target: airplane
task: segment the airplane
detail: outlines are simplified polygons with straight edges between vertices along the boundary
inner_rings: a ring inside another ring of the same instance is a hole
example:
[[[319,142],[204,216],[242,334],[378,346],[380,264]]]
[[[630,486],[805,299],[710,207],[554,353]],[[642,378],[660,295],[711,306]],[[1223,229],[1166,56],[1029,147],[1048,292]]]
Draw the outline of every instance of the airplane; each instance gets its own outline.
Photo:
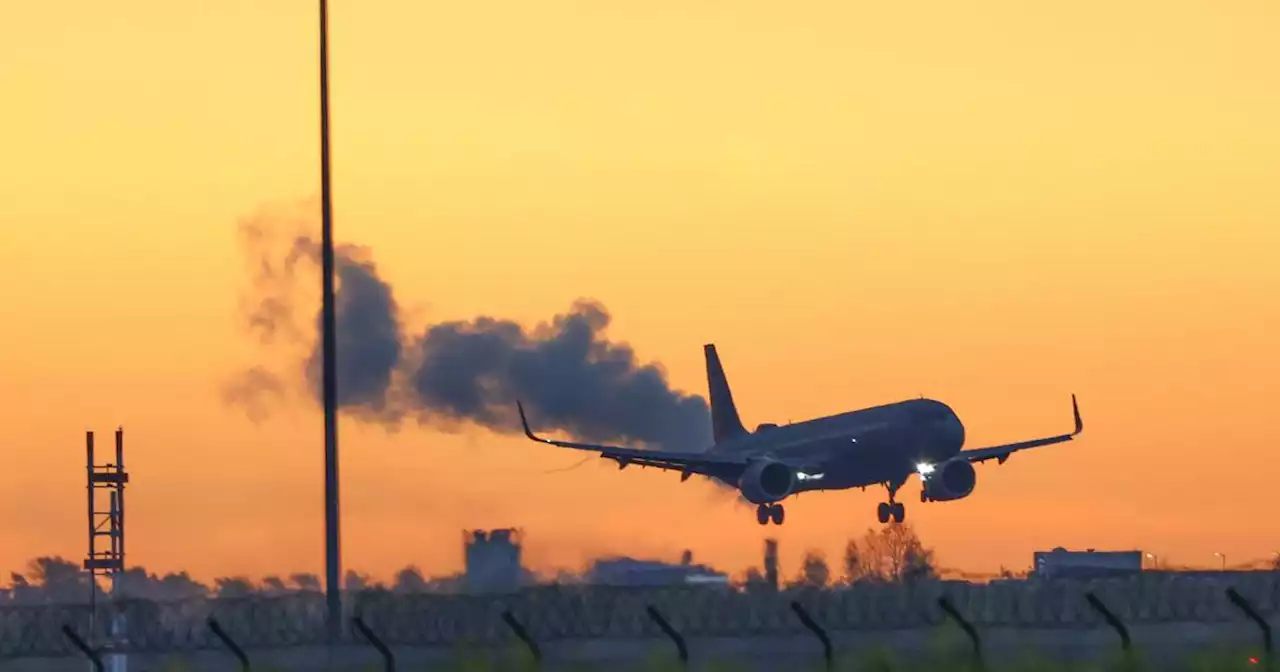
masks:
[[[632,465],[679,471],[682,483],[694,474],[707,476],[740,490],[745,499],[757,506],[757,523],[782,525],[786,516],[782,500],[803,492],[885,486],[889,501],[879,503],[877,511],[880,524],[905,520],[905,506],[895,495],[914,473],[922,480],[921,502],[953,501],[969,496],[977,485],[974,464],[994,459],[1001,465],[1015,452],[1070,441],[1084,430],[1075,394],[1071,396],[1075,430],[1071,433],[982,448],[964,449],[965,427],[953,410],[942,402],[923,397],[780,426],[765,422],[749,433],[741,423],[715,344],[704,345],[714,445],[702,450],[662,450],[554,440],[537,436],[531,429],[520,400],[516,402],[525,434],[532,441],[572,449],[595,452],[618,463],[620,470]]]

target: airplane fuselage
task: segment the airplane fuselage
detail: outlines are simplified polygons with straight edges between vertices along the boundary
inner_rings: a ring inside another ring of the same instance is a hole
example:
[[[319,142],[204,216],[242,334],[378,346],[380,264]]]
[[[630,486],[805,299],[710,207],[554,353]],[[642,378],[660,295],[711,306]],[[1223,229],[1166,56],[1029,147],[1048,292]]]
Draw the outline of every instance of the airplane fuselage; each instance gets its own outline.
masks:
[[[929,399],[913,399],[780,426],[762,425],[754,432],[730,438],[710,448],[712,452],[764,458],[768,457],[806,464],[804,475],[796,484],[794,492],[843,489],[903,480],[916,471],[919,464],[939,464],[959,455],[965,440],[964,426],[953,410],[944,403]]]

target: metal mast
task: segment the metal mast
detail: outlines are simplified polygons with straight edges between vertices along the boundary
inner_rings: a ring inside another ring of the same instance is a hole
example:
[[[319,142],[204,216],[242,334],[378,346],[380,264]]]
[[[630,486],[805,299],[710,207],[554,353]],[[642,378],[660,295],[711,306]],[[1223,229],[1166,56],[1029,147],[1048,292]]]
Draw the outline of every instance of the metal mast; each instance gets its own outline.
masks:
[[[119,574],[125,569],[125,490],[130,478],[124,467],[123,429],[119,427],[115,432],[115,463],[98,464],[95,455],[94,432],[86,431],[86,441],[88,504],[88,554],[82,566],[89,572],[91,594],[90,631],[91,642],[98,635],[95,624],[97,613],[97,581],[99,576],[107,576],[110,582],[111,618],[107,626],[106,641],[98,647],[108,652],[108,664],[112,672],[124,672],[127,668],[127,656],[119,650],[124,645],[125,625],[124,615],[118,611],[116,602],[120,597]],[[108,493],[106,510],[101,510],[102,500],[97,495],[102,489]],[[97,543],[103,538],[107,541],[105,549]]]
[[[330,145],[327,0],[320,0],[320,85],[321,139],[322,278],[322,312],[323,394],[325,461],[325,527],[327,630],[330,642],[338,641],[342,629],[340,545],[339,520],[336,369],[336,319],[334,277],[334,243],[333,239],[330,173]]]

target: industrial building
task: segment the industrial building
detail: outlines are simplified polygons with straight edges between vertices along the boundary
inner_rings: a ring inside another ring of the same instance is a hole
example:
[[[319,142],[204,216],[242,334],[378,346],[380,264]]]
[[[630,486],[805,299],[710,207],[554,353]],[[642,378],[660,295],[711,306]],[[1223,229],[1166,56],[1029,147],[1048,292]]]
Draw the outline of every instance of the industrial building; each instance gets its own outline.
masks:
[[[1139,550],[1123,551],[1097,551],[1093,548],[1082,551],[1072,551],[1059,547],[1047,552],[1035,552],[1033,558],[1033,570],[1030,575],[1033,578],[1045,579],[1056,578],[1090,578],[1131,575],[1142,572],[1143,553]]]
[[[489,531],[480,530],[464,531],[465,572],[463,578],[463,590],[470,593],[507,593],[517,591],[526,581],[526,572],[522,565],[522,535],[519,530],[508,528]]]
[[[676,564],[622,557],[596,560],[587,571],[586,579],[589,584],[615,586],[657,586],[686,584],[715,585],[729,585],[728,576],[705,565],[700,565],[692,563],[692,552],[685,550],[680,563]]]

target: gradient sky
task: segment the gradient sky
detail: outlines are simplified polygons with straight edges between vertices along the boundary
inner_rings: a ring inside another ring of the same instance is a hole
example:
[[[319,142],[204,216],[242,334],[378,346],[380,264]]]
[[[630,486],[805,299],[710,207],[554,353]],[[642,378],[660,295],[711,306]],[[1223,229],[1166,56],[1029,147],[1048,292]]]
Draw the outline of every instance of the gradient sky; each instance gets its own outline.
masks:
[[[410,311],[410,324],[491,314],[534,324],[587,295],[614,313],[610,334],[664,365],[676,387],[705,395],[701,344],[717,342],[746,424],[785,422],[924,394],[949,402],[967,423],[970,447],[1068,430],[1069,393],[1078,393],[1087,428],[1080,441],[981,466],[976,494],[960,502],[920,505],[915,479],[902,492],[909,516],[945,566],[977,571],[1028,567],[1032,551],[1055,547],[1144,548],[1173,563],[1214,566],[1280,551],[1277,497],[1280,251],[1280,6],[1271,0],[1030,3],[748,1],[336,2],[332,4],[335,215],[340,240],[367,245]],[[301,404],[256,425],[218,399],[223,380],[263,355],[242,329],[237,301],[247,278],[236,223],[266,207],[312,199],[318,191],[316,3],[250,0],[14,3],[0,23],[0,455],[0,569],[19,568],[34,554],[84,555],[83,431],[125,427],[134,483],[129,494],[130,561],[157,570],[189,569],[198,577],[322,570],[322,449],[319,413]],[[533,567],[575,567],[597,552],[676,557],[682,548],[733,572],[759,562],[762,537],[777,534],[788,574],[806,547],[837,555],[846,538],[872,527],[883,490],[809,495],[789,503],[785,527],[759,528],[751,510],[703,483],[680,484],[676,475],[587,464],[559,473],[582,457],[479,430],[450,434],[409,428],[394,435],[345,420],[342,437],[345,566],[385,576],[411,561],[434,573],[460,568],[463,527],[523,526]]]

